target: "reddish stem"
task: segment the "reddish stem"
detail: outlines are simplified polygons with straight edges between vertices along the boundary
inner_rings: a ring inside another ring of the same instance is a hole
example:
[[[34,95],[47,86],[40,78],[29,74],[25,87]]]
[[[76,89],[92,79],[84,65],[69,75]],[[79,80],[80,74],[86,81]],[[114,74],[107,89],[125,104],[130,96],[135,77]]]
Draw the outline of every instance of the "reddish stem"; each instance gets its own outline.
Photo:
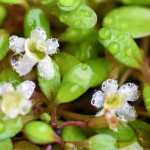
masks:
[[[57,124],[57,107],[56,107],[52,110],[51,115],[51,123],[54,128]]]
[[[74,125],[75,126],[85,127],[86,126],[86,122],[78,121],[67,121],[59,125],[57,125],[58,129],[59,127],[60,129],[65,127],[66,126]]]

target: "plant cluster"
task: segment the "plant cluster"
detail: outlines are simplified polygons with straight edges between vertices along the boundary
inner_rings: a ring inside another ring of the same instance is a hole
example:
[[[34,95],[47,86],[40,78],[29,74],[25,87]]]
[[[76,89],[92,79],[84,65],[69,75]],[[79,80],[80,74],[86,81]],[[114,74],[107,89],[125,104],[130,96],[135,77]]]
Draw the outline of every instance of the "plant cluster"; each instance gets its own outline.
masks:
[[[150,63],[149,55],[150,43],[149,45],[150,25],[150,0],[46,0],[0,0],[0,150],[68,150],[146,150],[150,149],[150,71],[149,67]]]

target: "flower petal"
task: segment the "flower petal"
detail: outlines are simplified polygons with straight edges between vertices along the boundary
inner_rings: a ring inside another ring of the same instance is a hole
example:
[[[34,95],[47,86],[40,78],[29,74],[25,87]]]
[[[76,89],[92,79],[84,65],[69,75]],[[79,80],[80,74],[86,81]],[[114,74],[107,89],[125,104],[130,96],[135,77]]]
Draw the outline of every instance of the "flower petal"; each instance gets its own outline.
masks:
[[[25,54],[25,55],[18,54],[14,54],[12,57],[11,64],[13,68],[14,68],[17,73],[19,73],[20,76],[23,76],[27,74],[31,71],[33,67],[37,62],[36,60],[32,59]]]
[[[91,102],[92,105],[98,108],[102,107],[104,103],[104,93],[101,91],[97,91],[97,92],[93,94]]]
[[[0,86],[0,95],[3,95],[8,92],[14,92],[14,88],[13,88],[12,84],[8,83],[1,83]]]
[[[134,107],[130,106],[127,102],[125,104],[116,111],[118,115],[119,118],[123,121],[128,122],[126,121],[131,121],[135,120],[135,119],[137,116],[136,109],[135,111]]]
[[[33,29],[31,33],[31,36],[30,37],[35,39],[38,40],[45,41],[47,37],[45,30],[43,28],[37,27],[38,28]]]
[[[20,114],[22,115],[26,115],[30,110],[32,106],[32,102],[29,100],[22,100],[20,104]]]
[[[134,101],[138,99],[139,95],[138,86],[132,83],[127,83],[123,85],[118,89],[119,94],[124,97],[126,101]]]
[[[98,117],[102,116],[104,114],[105,110],[106,109],[102,109],[94,116]]]
[[[54,38],[50,38],[52,39],[48,39],[46,42],[46,50],[47,54],[53,55],[53,54],[57,53],[57,49],[59,46],[58,39]]]
[[[34,91],[35,87],[35,83],[31,81],[27,81],[29,80],[25,81],[22,83],[18,85],[16,91],[17,89],[17,92],[21,93],[24,97],[25,99],[29,99]]]
[[[25,38],[21,38],[17,36],[13,35],[9,38],[9,47],[12,51],[17,53],[22,52],[24,52],[24,46],[26,38],[25,40]]]
[[[53,64],[50,57],[49,56],[45,56],[47,57],[43,59],[44,60],[39,61],[38,66],[39,75],[44,78],[48,80],[50,80],[54,75],[54,69]]]
[[[111,94],[117,91],[118,87],[118,85],[117,80],[111,79],[109,79],[105,81],[102,83],[102,91],[106,94],[107,92],[107,94],[111,93]]]

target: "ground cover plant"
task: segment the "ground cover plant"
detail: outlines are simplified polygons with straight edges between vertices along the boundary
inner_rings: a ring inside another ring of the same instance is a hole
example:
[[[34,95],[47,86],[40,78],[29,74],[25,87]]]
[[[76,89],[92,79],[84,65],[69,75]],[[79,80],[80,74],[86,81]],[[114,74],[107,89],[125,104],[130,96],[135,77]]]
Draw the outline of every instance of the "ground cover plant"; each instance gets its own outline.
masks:
[[[149,67],[150,63],[150,46],[149,42],[150,28],[150,0],[56,0],[0,0],[0,150],[95,150],[150,150],[150,71]]]

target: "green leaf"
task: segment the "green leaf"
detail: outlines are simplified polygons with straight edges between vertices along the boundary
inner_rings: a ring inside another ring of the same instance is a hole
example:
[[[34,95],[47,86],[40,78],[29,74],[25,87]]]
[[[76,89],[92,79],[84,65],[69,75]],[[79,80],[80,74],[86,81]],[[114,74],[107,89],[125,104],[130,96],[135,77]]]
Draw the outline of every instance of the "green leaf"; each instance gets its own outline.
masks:
[[[73,56],[69,54],[64,52],[60,52],[60,53],[54,55],[54,59],[58,65],[60,70],[61,75],[63,76],[75,65],[80,63],[79,60],[78,60]]]
[[[127,125],[121,125],[123,124],[117,126],[118,131],[116,132],[115,132],[112,130],[111,130],[108,128],[95,129],[94,131],[97,133],[108,134],[116,138],[118,140],[116,141],[122,142],[126,142],[132,140],[135,136],[135,134],[133,130],[130,126],[126,124]]]
[[[61,78],[59,70],[59,68],[55,62],[53,60],[52,63],[53,61],[54,71],[54,77],[52,79],[48,80],[45,79],[39,75],[38,74],[38,79],[39,85],[42,91],[47,98],[50,99],[55,96],[58,90],[60,83]]]
[[[17,150],[41,150],[38,146],[26,141],[18,141],[20,142],[16,142],[14,145],[14,149]]]
[[[150,5],[150,0],[118,0],[125,4],[129,4],[140,5]]]
[[[150,124],[147,123],[141,120],[138,120],[137,118],[137,120],[130,122],[130,124],[132,127],[133,128],[136,130],[140,144],[144,147],[149,148],[150,146]]]
[[[140,66],[139,61],[140,63],[144,60],[142,60],[142,55],[136,43],[128,32],[125,32],[114,29],[106,28],[102,28],[99,32],[99,39],[100,41],[109,52],[119,61],[127,66],[135,68],[139,68]]]
[[[61,34],[60,39],[61,41],[65,41],[73,43],[80,42],[82,43],[84,40],[88,41],[86,40],[93,41],[97,41],[97,39],[98,35],[96,30],[94,29],[96,28],[85,29],[81,29],[67,28],[65,32]],[[92,40],[91,38],[92,36]]]
[[[13,145],[11,140],[9,139],[5,140],[0,141],[0,150],[13,150]]]
[[[87,144],[87,148],[90,150],[116,150],[118,149],[117,146],[118,145],[116,139],[113,137],[109,135],[105,134],[98,134],[94,136],[93,136],[86,141],[85,143]]]
[[[67,126],[63,128],[61,134],[62,139],[65,141],[72,142],[81,141],[86,139],[85,133],[81,130],[82,129],[76,126]],[[83,148],[77,148],[74,150],[83,150]]]
[[[0,29],[0,61],[4,59],[9,50],[9,35],[6,30]]]
[[[57,136],[50,125],[41,121],[31,121],[29,122],[24,126],[23,131],[24,134],[26,138],[27,138],[31,141],[37,144],[47,144],[55,142],[57,142]]]
[[[137,38],[150,35],[150,25],[149,27],[150,21],[150,9],[148,8],[141,7],[135,6],[128,6],[124,7],[121,7],[113,10],[104,18],[103,23],[103,27],[112,28],[126,32],[127,32],[131,33],[134,38]]]
[[[21,2],[21,0],[0,0],[0,2],[10,4],[20,4]]]
[[[86,65],[87,64],[91,67],[93,74],[93,76],[91,82],[90,87],[94,87],[99,85],[101,82],[105,80],[110,72],[111,72],[113,64],[109,62],[105,59],[101,58],[95,58],[97,59],[93,59],[86,61]]]
[[[15,87],[21,83],[22,81],[22,80],[16,72],[8,68],[3,70],[0,72],[0,82],[9,82],[10,83]]]
[[[91,81],[93,73],[92,72],[91,68],[86,64],[80,63],[71,68],[64,76],[61,84],[56,97],[56,103],[64,103],[69,102],[74,100],[80,96],[89,88]]]
[[[6,16],[7,13],[5,7],[4,8],[1,4],[0,6],[0,25],[1,25]]]
[[[143,90],[143,94],[145,106],[148,112],[150,112],[150,85],[148,84],[144,84]]]
[[[23,126],[22,119],[19,117],[12,119],[8,119],[10,120],[3,119],[3,117],[1,117],[0,120],[0,140],[4,140],[10,138],[14,136],[19,132],[20,132]]]
[[[57,0],[57,6],[61,9],[65,11],[69,11],[74,10],[78,8],[82,1],[83,0]]]
[[[43,28],[46,32],[48,39],[50,36],[50,30],[49,19],[48,21],[47,17],[41,9],[36,8],[32,8],[28,10],[25,15],[24,22],[24,34],[26,38],[30,37],[30,35],[31,31],[37,27],[39,27]]]
[[[84,29],[93,27],[96,23],[97,19],[97,17],[95,13],[91,8],[87,6],[81,5],[78,9],[71,11],[67,12],[63,11],[65,12],[62,11],[59,17],[60,21],[73,28]]]

